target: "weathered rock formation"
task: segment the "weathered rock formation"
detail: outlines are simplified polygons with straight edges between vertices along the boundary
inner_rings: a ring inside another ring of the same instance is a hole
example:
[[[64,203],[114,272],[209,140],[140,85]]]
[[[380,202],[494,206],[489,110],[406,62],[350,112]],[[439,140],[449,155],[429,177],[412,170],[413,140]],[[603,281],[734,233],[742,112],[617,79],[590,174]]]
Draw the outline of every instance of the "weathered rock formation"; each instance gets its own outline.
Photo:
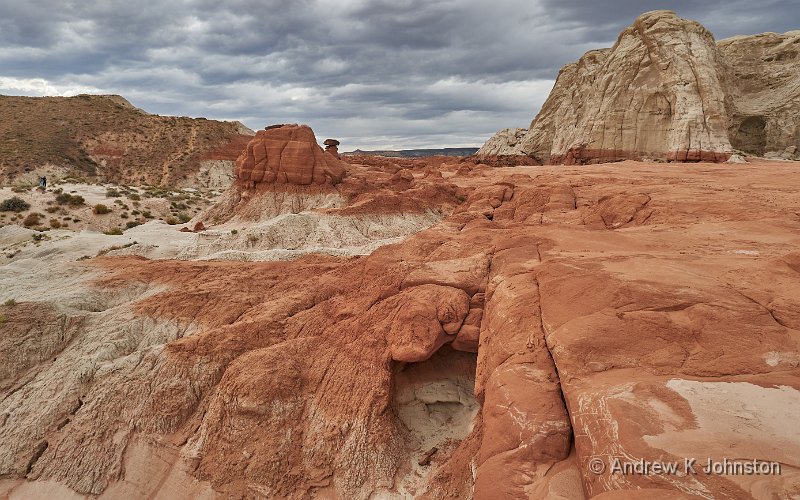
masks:
[[[216,204],[203,216],[203,220],[216,224],[236,219],[252,222],[266,220],[282,214],[294,214],[316,210],[343,215],[369,214],[432,214],[436,220],[444,213],[449,213],[457,202],[454,184],[431,179],[421,181],[412,173],[414,166],[429,168],[425,161],[416,166],[414,160],[398,160],[405,168],[389,160],[367,157],[354,157],[351,164],[344,162],[335,155],[337,141],[331,138],[325,141],[329,149],[324,151],[317,143],[312,129],[305,125],[272,125],[257,133],[237,159],[236,180]]]
[[[696,499],[796,498],[800,493],[800,436],[790,425],[800,410],[800,218],[796,218],[800,163],[664,167],[634,162],[591,169],[551,167],[497,169],[475,166],[467,177],[454,176],[466,196],[453,213],[432,227],[359,258],[311,255],[285,262],[246,262],[151,260],[131,256],[57,260],[63,241],[53,238],[0,272],[0,497],[35,499],[101,495],[105,498],[367,498]],[[708,460],[772,461],[783,467],[780,474],[704,474],[700,469]],[[681,473],[625,474],[612,470],[612,463],[678,462]],[[683,474],[684,459],[697,459],[697,474]]]
[[[346,165],[336,157],[326,154],[318,144],[311,128],[305,125],[293,125],[268,126],[265,130],[258,132],[238,158],[236,164],[236,176],[238,180],[252,186],[262,183],[293,184],[301,186],[326,184],[330,185],[339,184],[346,174]]]
[[[476,155],[494,163],[528,157],[541,164],[578,164],[637,159],[676,161],[726,161],[735,150],[760,155],[770,153],[792,158],[800,144],[800,32],[739,37],[716,43],[712,34],[697,22],[682,19],[670,11],[652,11],[644,14],[622,32],[613,48],[589,51],[577,62],[563,67],[548,98],[528,129],[507,129],[499,132],[485,143]]]
[[[730,142],[734,149],[755,155],[793,159],[800,158],[800,77],[800,30],[783,34],[767,33],[751,36],[742,36],[721,40],[717,48],[728,66],[730,84],[727,90],[731,98],[729,133]]]
[[[330,153],[337,158],[341,158],[338,152],[338,148],[340,141],[333,139],[326,139],[324,142],[325,148],[325,152]]]

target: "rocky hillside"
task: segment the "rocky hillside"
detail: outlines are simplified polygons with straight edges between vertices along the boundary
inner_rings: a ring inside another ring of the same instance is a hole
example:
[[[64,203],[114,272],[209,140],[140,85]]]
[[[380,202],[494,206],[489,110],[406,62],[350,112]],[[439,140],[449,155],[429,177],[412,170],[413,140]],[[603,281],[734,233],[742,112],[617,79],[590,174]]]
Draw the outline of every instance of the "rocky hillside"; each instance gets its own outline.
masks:
[[[528,129],[508,129],[498,132],[476,153],[487,161],[548,164],[576,164],[637,159],[676,161],[726,161],[734,152],[797,159],[800,145],[800,30],[780,35],[772,33],[741,37],[715,42],[713,35],[698,23],[680,18],[671,11],[653,11],[642,15],[628,28],[623,31],[612,48],[590,51],[577,62],[563,67],[550,95]]]
[[[170,117],[149,114],[135,107],[119,96],[80,95],[73,97],[30,97],[0,96],[0,182],[31,183],[40,175],[66,175],[121,184],[146,184],[164,186],[202,185],[210,187],[221,187],[231,183],[233,162],[253,133],[237,122],[222,122],[200,118]]]

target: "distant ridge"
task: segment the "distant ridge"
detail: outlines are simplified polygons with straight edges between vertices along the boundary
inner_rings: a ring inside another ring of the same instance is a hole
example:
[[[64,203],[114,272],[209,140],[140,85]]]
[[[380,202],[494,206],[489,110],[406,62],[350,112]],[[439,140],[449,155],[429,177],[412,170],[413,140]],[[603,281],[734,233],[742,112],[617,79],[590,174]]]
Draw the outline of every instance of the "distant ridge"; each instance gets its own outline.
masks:
[[[390,150],[374,150],[370,151],[357,149],[353,151],[342,153],[345,155],[369,155],[391,157],[409,157],[413,158],[435,156],[470,156],[476,153],[479,148],[475,147],[467,147],[465,148],[451,148],[429,149]]]

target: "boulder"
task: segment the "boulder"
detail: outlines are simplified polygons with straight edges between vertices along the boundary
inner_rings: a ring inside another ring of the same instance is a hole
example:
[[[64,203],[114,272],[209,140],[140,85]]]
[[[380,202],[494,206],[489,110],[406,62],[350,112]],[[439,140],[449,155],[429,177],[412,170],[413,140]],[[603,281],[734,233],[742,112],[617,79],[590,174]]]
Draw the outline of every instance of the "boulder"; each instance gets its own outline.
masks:
[[[290,124],[270,126],[256,134],[236,161],[236,178],[253,186],[262,183],[269,183],[303,185],[333,185],[339,183],[346,176],[346,164],[334,156],[326,154],[318,144],[311,128],[305,125]]]

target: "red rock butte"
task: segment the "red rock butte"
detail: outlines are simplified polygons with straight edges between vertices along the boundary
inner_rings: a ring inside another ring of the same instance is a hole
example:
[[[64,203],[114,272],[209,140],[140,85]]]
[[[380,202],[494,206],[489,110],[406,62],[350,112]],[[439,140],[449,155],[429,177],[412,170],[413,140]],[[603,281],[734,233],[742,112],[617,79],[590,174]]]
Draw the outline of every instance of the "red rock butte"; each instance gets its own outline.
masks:
[[[238,158],[236,162],[236,176],[239,181],[243,181],[253,187],[259,183],[269,183],[303,185],[334,185],[340,182],[346,175],[345,163],[330,154],[326,154],[318,144],[311,128],[305,125],[290,124],[271,126],[258,132]]]

